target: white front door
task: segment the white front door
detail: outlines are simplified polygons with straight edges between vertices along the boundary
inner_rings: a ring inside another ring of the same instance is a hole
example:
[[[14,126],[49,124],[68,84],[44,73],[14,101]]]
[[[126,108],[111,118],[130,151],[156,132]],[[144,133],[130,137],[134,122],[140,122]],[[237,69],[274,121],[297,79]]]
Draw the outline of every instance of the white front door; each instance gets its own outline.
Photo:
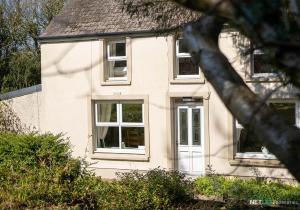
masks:
[[[189,175],[204,175],[204,153],[203,149],[204,133],[204,119],[203,106],[182,105],[177,107],[177,164],[178,170],[185,173]]]

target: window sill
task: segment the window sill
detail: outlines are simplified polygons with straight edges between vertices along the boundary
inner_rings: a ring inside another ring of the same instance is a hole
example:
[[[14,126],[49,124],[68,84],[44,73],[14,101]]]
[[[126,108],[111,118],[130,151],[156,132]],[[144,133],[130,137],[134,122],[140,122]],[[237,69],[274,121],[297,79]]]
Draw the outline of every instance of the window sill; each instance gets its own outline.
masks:
[[[283,168],[284,168],[284,165],[280,163],[280,161],[276,159],[259,159],[249,158],[251,159],[243,158],[236,158],[234,159],[229,161],[230,165],[233,166],[249,166],[266,167]]]
[[[205,79],[203,78],[180,78],[176,79],[173,79],[169,82],[172,84],[203,84],[205,83]]]
[[[106,148],[102,148],[100,149],[96,149],[96,151],[94,152],[99,153],[120,154],[127,154],[131,155],[134,154],[145,155],[145,150],[143,149],[114,149]]]
[[[268,73],[266,74],[259,74],[255,75],[247,76],[245,80],[248,83],[264,82],[268,83],[269,81],[269,83],[274,82],[281,82],[281,78],[276,74],[272,73]]]
[[[238,159],[254,159],[271,160],[276,160],[276,157],[272,154],[265,154],[261,152],[246,152],[244,153],[236,153],[235,158]]]
[[[116,86],[127,85],[131,85],[131,81],[125,80],[105,80],[107,81],[102,81],[101,84],[103,86]]]
[[[131,161],[135,161],[148,162],[149,160],[149,156],[146,152],[146,154],[137,154],[131,153],[133,154],[123,153],[125,154],[117,153],[107,153],[94,151],[92,155],[91,153],[91,159],[111,160]]]

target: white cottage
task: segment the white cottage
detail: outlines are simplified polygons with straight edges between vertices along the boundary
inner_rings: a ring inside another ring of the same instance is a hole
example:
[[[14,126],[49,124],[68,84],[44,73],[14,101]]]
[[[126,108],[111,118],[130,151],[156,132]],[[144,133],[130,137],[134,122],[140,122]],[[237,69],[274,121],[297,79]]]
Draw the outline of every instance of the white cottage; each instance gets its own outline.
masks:
[[[146,18],[139,20],[136,16],[132,17],[122,10],[117,0],[75,0],[69,2],[57,17],[53,19],[44,34],[40,37],[42,69],[42,88],[24,90],[2,96],[10,101],[13,107],[25,124],[35,125],[41,132],[63,133],[70,138],[73,154],[87,159],[97,174],[110,179],[118,172],[138,169],[144,171],[157,167],[179,170],[191,176],[206,175],[208,166],[219,174],[239,176],[252,176],[257,175],[285,179],[293,178],[279,161],[262,145],[248,134],[227,110],[208,81],[202,76],[201,69],[193,65],[190,54],[184,49],[181,38],[171,34],[158,36],[156,29],[157,25],[153,20]],[[221,48],[252,90],[261,93],[265,93],[279,84],[277,75],[266,69],[262,59],[264,53],[256,51],[250,58],[241,58],[234,46],[232,36],[235,32],[225,31],[220,36]],[[288,119],[290,123],[300,125],[299,108],[293,89],[287,87],[281,89],[273,95],[269,102]],[[182,19],[174,22],[174,27],[182,24]],[[189,19],[190,12],[185,17]]]

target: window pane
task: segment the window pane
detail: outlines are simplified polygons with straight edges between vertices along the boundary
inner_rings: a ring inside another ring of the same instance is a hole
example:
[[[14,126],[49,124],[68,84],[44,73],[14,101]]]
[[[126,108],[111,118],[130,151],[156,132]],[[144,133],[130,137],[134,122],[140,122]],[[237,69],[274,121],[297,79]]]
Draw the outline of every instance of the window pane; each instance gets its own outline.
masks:
[[[237,127],[235,131],[235,135],[237,140],[237,152],[243,153],[246,152],[258,152],[260,153],[266,151],[269,155],[270,153],[265,149],[263,144],[261,143],[253,132],[241,127]],[[290,125],[294,125],[296,124],[295,111],[295,103],[270,103],[270,105],[280,113],[287,121]]]
[[[193,145],[201,145],[201,136],[200,121],[201,123],[200,118],[200,109],[192,109],[192,135]]]
[[[136,148],[140,149],[144,149],[145,144],[144,139],[144,128],[142,127],[122,127],[122,148],[125,149]]]
[[[126,56],[126,43],[124,42],[120,43],[109,43],[109,54],[110,52],[109,56],[111,57],[122,56]]]
[[[188,58],[178,58],[179,66],[179,75],[199,75],[199,68],[195,65],[193,64],[192,59],[191,57],[186,57]]]
[[[97,143],[96,147],[99,148],[119,148],[119,127],[96,127],[96,133]]]
[[[108,102],[106,102],[96,103],[97,107],[97,122],[117,122],[117,104]]]
[[[296,124],[295,109],[295,103],[270,103],[271,106],[275,109],[281,114],[283,118],[285,118],[287,122],[291,125],[295,125]]]
[[[178,50],[179,52],[177,53],[189,53],[189,52],[186,46],[183,41],[183,39],[178,39]]]
[[[143,121],[142,105],[140,102],[139,104],[137,103],[135,104],[126,103],[122,104],[122,115],[123,122],[131,122],[142,123]]]
[[[179,124],[180,122],[179,127],[180,137],[179,141],[180,145],[188,145],[188,114],[187,109],[179,109]]]
[[[257,139],[254,134],[250,132],[246,129],[242,128],[236,128],[237,147],[237,152],[243,153],[246,152],[262,152],[262,146],[263,146]]]
[[[127,61],[125,60],[121,60],[123,61],[110,61],[108,62],[109,70],[109,77],[126,77],[127,75]]]
[[[276,73],[274,67],[266,62],[266,55],[262,53],[254,53],[253,56],[253,71],[255,74],[260,73]]]

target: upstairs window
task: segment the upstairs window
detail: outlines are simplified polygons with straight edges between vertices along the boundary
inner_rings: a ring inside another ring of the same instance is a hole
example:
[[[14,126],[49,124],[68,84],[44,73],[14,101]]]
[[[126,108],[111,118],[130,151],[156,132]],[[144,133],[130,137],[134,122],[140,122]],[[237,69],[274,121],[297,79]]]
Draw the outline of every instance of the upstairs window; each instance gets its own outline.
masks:
[[[247,158],[270,159],[275,159],[275,156],[269,152],[267,148],[257,139],[253,131],[249,131],[249,130],[245,128],[236,120],[235,123],[235,127],[236,151],[236,158]],[[269,102],[269,105],[275,109],[285,119],[288,124],[293,125],[300,126],[299,119],[299,106],[298,102],[293,102],[279,101],[277,102]]]
[[[252,76],[265,76],[276,75],[276,71],[273,66],[268,63],[267,61],[267,57],[265,53],[261,50],[257,49],[253,51],[252,58]]]
[[[116,41],[109,41],[107,44],[107,80],[127,80],[127,71],[128,73],[127,65],[126,44],[126,40],[120,40]]]
[[[192,58],[185,45],[183,42],[183,39],[178,39],[176,42],[176,72],[175,79],[192,79],[199,78],[200,76],[200,68],[193,63]]]

